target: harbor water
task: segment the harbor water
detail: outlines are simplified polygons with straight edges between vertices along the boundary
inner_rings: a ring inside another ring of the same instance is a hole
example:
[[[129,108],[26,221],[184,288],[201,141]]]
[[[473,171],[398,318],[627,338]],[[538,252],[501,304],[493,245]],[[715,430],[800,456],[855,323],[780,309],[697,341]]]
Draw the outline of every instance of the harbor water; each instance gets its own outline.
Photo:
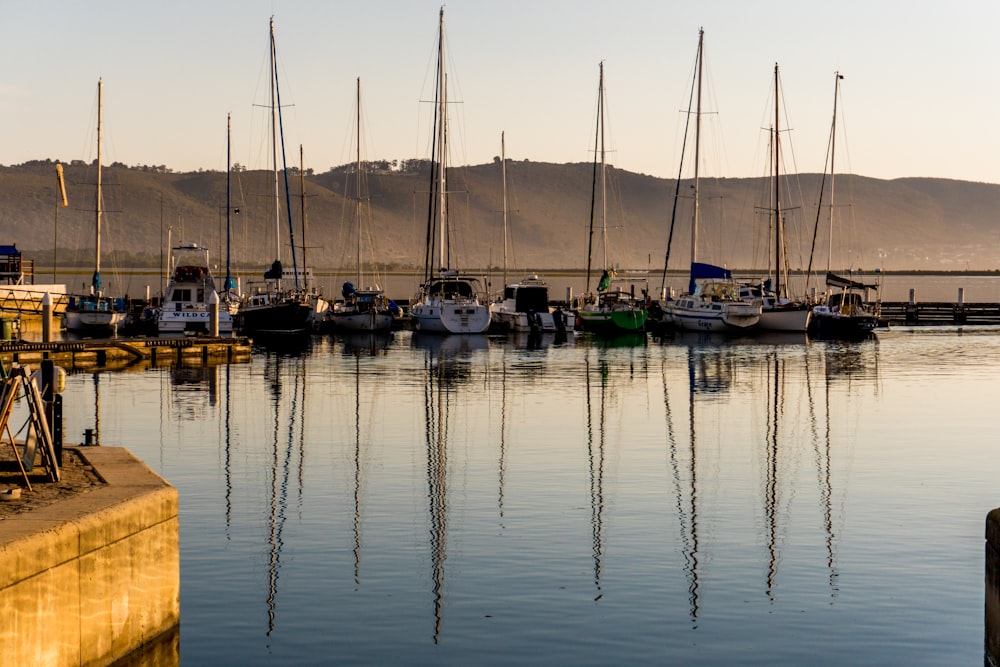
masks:
[[[179,489],[181,545],[181,664],[299,665],[324,664],[684,664],[980,664],[984,658],[983,525],[987,511],[1000,505],[1000,464],[995,396],[1000,366],[1000,330],[895,329],[859,343],[818,342],[791,335],[731,341],[704,337],[540,340],[478,336],[434,337],[406,332],[381,337],[317,338],[300,350],[256,350],[250,363],[70,375],[64,395],[68,439],[93,428],[101,444],[127,447]]]

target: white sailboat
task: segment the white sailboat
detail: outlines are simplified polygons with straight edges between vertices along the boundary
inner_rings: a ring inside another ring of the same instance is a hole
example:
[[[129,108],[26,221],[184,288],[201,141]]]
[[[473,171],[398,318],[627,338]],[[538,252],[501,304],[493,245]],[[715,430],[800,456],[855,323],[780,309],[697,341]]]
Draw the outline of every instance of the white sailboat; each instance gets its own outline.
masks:
[[[780,99],[779,68],[775,63],[774,72],[774,90],[775,108],[771,142],[772,166],[772,191],[771,218],[774,235],[773,262],[771,266],[775,272],[767,279],[757,284],[745,284],[740,286],[740,297],[749,302],[761,302],[762,306],[758,329],[767,331],[806,332],[811,318],[812,306],[804,300],[791,298],[788,293],[787,268],[785,223],[781,202]]]
[[[450,241],[447,200],[447,88],[444,46],[444,8],[439,13],[439,31],[435,96],[435,115],[428,224],[428,243],[425,265],[424,281],[410,312],[416,331],[451,334],[480,334],[488,329],[491,319],[490,309],[482,300],[484,291],[479,277],[461,273],[446,266],[451,254],[447,251]],[[435,243],[437,247],[438,270],[435,276],[432,267]]]
[[[674,300],[668,301],[663,308],[664,314],[676,328],[693,331],[739,333],[753,329],[759,322],[762,305],[759,300],[745,301],[740,298],[739,286],[733,279],[730,271],[726,268],[697,261],[697,246],[700,211],[700,150],[703,52],[704,42],[704,31],[700,29],[696,61],[694,89],[696,100],[696,109],[693,115],[695,123],[693,196],[690,279],[687,293]]]
[[[126,324],[128,316],[124,299],[105,296],[102,290],[101,263],[101,221],[103,209],[102,176],[101,152],[102,148],[102,126],[103,84],[99,79],[98,86],[97,142],[96,171],[95,218],[95,267],[89,294],[70,296],[64,314],[63,323],[66,330],[82,335],[96,336],[105,335],[116,335],[119,328]]]
[[[549,298],[548,285],[536,275],[532,274],[515,283],[508,283],[508,211],[505,136],[501,133],[501,164],[504,266],[503,272],[504,294],[497,300],[490,304],[491,320],[506,331],[538,333],[568,333],[574,330],[575,319],[571,312],[549,307]]]
[[[356,140],[357,144],[356,163],[355,217],[357,238],[356,249],[356,268],[355,283],[345,282],[342,289],[343,301],[336,302],[328,311],[326,317],[336,331],[387,331],[391,329],[395,318],[389,302],[382,289],[376,284],[364,287],[364,273],[363,252],[365,196],[363,185],[365,178],[361,156],[361,83],[358,77],[356,99],[357,117]]]

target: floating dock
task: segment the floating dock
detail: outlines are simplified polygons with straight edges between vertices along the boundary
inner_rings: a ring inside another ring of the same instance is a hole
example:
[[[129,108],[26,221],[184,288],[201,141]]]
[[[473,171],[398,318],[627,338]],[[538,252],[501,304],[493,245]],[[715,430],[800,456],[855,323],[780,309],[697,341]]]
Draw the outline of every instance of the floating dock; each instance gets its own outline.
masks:
[[[97,339],[91,340],[66,340],[43,343],[39,342],[0,341],[0,358],[7,367],[12,363],[35,364],[49,359],[68,370],[87,370],[97,368],[120,369],[142,364],[151,365],[165,365],[177,363],[213,363],[250,361],[252,340],[245,337],[191,337],[182,338]]]

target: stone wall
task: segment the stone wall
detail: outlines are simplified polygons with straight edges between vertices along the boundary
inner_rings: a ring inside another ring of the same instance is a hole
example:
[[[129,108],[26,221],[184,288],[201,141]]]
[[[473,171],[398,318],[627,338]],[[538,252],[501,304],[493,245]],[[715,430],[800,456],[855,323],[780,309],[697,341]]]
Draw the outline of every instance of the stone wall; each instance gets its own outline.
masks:
[[[70,665],[107,665],[130,654],[167,632],[175,633],[180,619],[178,503],[177,491],[124,448],[83,447],[78,452],[106,484],[31,511],[0,520],[0,656],[5,664],[60,667]]]

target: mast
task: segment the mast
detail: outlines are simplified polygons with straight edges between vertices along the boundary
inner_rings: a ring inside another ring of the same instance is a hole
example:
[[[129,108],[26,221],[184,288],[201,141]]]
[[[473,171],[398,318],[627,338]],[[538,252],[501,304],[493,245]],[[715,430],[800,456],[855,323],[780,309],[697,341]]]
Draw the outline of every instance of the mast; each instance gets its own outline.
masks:
[[[444,270],[446,266],[445,238],[446,170],[447,149],[445,144],[447,119],[446,115],[447,103],[446,97],[447,89],[445,66],[444,37],[444,8],[442,7],[439,14],[439,32],[437,81],[438,87],[437,95],[439,108],[438,115],[437,135],[436,139],[438,146],[437,199],[437,219],[439,238],[439,270]]]
[[[602,60],[600,64],[599,104],[600,142],[601,189],[602,213],[603,258],[603,267],[606,271],[608,267],[607,244],[607,226],[606,175],[605,130],[604,87],[604,64]]]
[[[503,282],[505,289],[508,282],[508,212],[507,189],[506,167],[505,146],[505,132],[501,132],[501,164],[502,186],[502,205],[503,227],[503,257],[504,261],[503,272]]]
[[[780,298],[781,294],[781,265],[783,229],[780,206],[780,136],[779,121],[780,117],[779,110],[779,68],[776,62],[774,70],[774,92],[775,98],[773,152],[774,162],[773,166],[774,174],[773,182],[774,212],[774,231],[775,235],[774,260],[775,273],[774,278],[774,291],[776,296]]]
[[[697,89],[695,123],[694,181],[693,186],[694,201],[691,246],[691,264],[695,263],[697,259],[697,243],[700,214],[700,146],[702,103],[703,69],[703,29],[699,29],[699,37],[697,61]]]
[[[300,144],[300,204],[302,215],[301,227],[302,229],[302,252],[304,271],[307,266],[306,261],[306,230],[307,226],[305,181],[304,160],[304,150],[302,144]],[[304,287],[308,287],[307,283]]]
[[[690,90],[687,112],[685,118],[685,125],[677,178],[675,182],[675,186],[667,244],[664,262],[664,269],[660,289],[661,295],[665,296],[666,281],[677,214],[681,183],[684,171],[684,164],[691,117],[691,111],[696,88],[696,84],[693,80]],[[699,31],[699,39],[696,57],[696,69],[695,76],[698,77],[704,31],[702,27]]]
[[[99,78],[98,88],[97,148],[96,159],[97,163],[95,205],[95,269],[92,279],[92,291],[97,296],[101,296],[102,284],[100,270],[101,248],[101,233],[102,193],[101,151],[102,137],[102,107],[103,83]]]
[[[594,161],[592,179],[592,192],[590,218],[588,233],[587,274],[586,293],[590,293],[590,281],[592,265],[594,212],[595,208],[596,198],[599,157],[598,148],[599,150],[600,124],[598,121],[595,126]],[[603,80],[603,62],[600,69],[598,96],[599,100],[602,98]],[[602,109],[599,101],[598,110],[598,118]]]
[[[276,93],[277,80],[276,73],[276,51],[274,33],[274,16],[270,20],[270,79],[271,139],[271,156],[274,190],[275,224],[275,245],[274,249],[275,261],[280,262],[280,220],[281,220],[277,154],[278,132]],[[281,276],[278,276],[278,288],[280,289]]]
[[[357,97],[356,101],[357,119],[357,126],[356,130],[357,134],[356,171],[357,178],[356,187],[356,213],[357,235],[357,270],[356,279],[359,290],[362,288],[361,280],[362,276],[362,215],[361,206],[362,188],[361,181],[362,173],[361,150],[361,89],[360,76],[357,79]]]
[[[227,202],[226,206],[227,212],[226,262],[226,276],[224,288],[227,293],[231,290],[235,288],[235,282],[231,274],[231,216],[232,212],[231,195],[231,112],[227,116]]]
[[[826,167],[830,167],[831,193],[827,266],[827,273],[831,271],[832,253],[833,215],[833,182],[835,137],[837,114],[837,106],[839,95],[839,81],[844,78],[837,70],[835,74],[835,89],[833,109],[833,115],[828,146],[828,160],[824,165],[823,175],[820,185],[819,199],[814,226],[809,263],[807,270],[806,287],[808,292],[811,277],[818,229],[823,208],[822,204],[826,178],[827,174]]]
[[[830,149],[830,181],[831,185],[830,206],[830,213],[828,243],[827,273],[831,271],[834,219],[834,198],[835,166],[836,127],[837,111],[837,106],[839,95],[839,83],[843,76],[839,72],[835,72],[835,90],[833,112],[833,119],[831,128]]]

